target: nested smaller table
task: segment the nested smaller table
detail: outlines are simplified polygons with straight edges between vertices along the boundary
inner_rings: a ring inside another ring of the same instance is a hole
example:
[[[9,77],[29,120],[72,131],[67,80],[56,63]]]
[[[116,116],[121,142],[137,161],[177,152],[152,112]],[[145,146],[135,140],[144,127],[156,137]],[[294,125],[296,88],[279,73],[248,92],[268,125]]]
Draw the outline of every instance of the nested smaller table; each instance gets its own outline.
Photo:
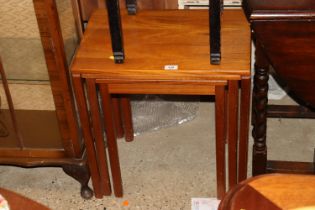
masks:
[[[114,64],[113,60],[106,10],[97,10],[93,15],[90,21],[74,60],[71,72],[81,120],[88,156],[91,160],[96,157],[97,163],[90,163],[91,176],[94,184],[95,196],[100,197],[111,193],[103,131],[106,130],[110,166],[115,195],[121,197],[123,193],[118,151],[114,126],[111,95],[116,94],[162,94],[215,95],[216,131],[216,165],[218,198],[223,198],[226,190],[226,174],[228,174],[228,180],[229,188],[246,178],[248,129],[249,125],[250,77],[250,30],[242,10],[225,10],[222,19],[222,60],[220,65],[210,65],[209,54],[209,38],[208,11],[141,11],[135,16],[129,16],[123,12],[122,17],[122,23],[124,28],[125,48],[128,53],[124,64]],[[225,156],[225,146],[228,142],[228,173],[226,173]],[[239,110],[239,86],[241,90],[241,107]],[[104,113],[103,119],[99,113]]]

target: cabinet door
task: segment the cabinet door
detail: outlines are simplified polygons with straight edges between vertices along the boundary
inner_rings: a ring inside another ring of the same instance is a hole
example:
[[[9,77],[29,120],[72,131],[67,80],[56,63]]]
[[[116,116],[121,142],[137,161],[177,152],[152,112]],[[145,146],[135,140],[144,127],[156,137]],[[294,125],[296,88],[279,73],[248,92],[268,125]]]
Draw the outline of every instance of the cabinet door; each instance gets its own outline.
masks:
[[[38,0],[28,1],[12,0],[8,1],[0,0],[0,53],[3,65],[0,89],[1,106],[0,110],[0,126],[2,130],[2,135],[0,134],[0,150],[1,157],[53,157],[57,158],[75,156],[80,149],[73,144],[77,137],[77,131],[74,125],[75,121],[74,106],[71,94],[70,82],[68,76],[67,67],[71,60],[75,48],[78,44],[78,39],[74,33],[72,25],[74,24],[71,0],[60,0],[56,2],[52,0]],[[59,18],[62,23],[60,28]],[[68,14],[72,16],[71,20]]]

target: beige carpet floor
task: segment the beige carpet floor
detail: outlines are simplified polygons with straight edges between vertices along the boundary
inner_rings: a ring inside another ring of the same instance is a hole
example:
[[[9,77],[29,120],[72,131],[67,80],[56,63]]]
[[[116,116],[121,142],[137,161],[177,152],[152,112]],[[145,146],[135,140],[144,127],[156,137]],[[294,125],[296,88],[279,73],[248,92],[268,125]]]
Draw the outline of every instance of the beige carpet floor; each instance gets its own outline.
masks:
[[[215,197],[215,181],[214,108],[214,104],[207,102],[201,104],[197,118],[187,123],[153,132],[146,133],[136,137],[134,143],[128,143],[119,140],[119,149],[124,187],[124,197],[119,199],[112,196],[101,199],[83,200],[79,194],[80,187],[78,183],[67,175],[59,168],[40,168],[28,169],[6,166],[0,166],[0,187],[6,188],[22,194],[46,205],[53,209],[72,210],[95,210],[117,210],[121,209],[140,210],[155,210],[159,209],[172,210],[190,210],[191,197]],[[47,75],[44,68],[44,61],[40,45],[38,31],[31,0],[1,0],[0,14],[7,14],[0,17],[0,49],[6,69],[10,71],[12,79],[23,79],[24,77],[37,76],[32,79],[47,80]],[[314,139],[314,120],[294,120],[274,119],[268,121],[268,131],[269,153],[270,157],[275,159],[290,160],[311,161],[313,157]],[[74,34],[73,21],[69,17],[70,12],[69,1],[59,0],[57,2],[64,38],[69,61],[78,38]],[[34,70],[31,75],[25,75],[25,69],[39,69],[35,74]],[[29,103],[18,103],[23,109],[33,105]],[[32,89],[32,94],[26,97],[31,98],[35,97],[43,98],[40,94],[35,95]],[[38,109],[54,109],[40,103]],[[17,95],[25,90],[15,88]],[[16,63],[16,61],[28,58],[24,62]],[[129,202],[128,206],[123,205],[125,201]],[[52,100],[48,98],[46,102]]]
[[[42,203],[53,209],[82,209],[117,210],[121,209],[140,210],[151,210],[164,209],[170,210],[191,209],[191,197],[215,197],[215,184],[214,115],[214,103],[202,102],[197,118],[187,123],[153,132],[146,133],[136,137],[134,143],[127,143],[122,140],[119,141],[119,149],[124,187],[124,198],[106,197],[102,199],[83,200],[79,194],[79,184],[71,178],[64,174],[60,168],[45,168],[27,169],[5,166],[0,166],[0,186],[18,192]],[[274,159],[312,161],[313,155],[315,130],[313,129],[315,120],[304,120],[268,119],[268,128],[269,156]],[[129,202],[129,206],[124,206],[125,201]]]

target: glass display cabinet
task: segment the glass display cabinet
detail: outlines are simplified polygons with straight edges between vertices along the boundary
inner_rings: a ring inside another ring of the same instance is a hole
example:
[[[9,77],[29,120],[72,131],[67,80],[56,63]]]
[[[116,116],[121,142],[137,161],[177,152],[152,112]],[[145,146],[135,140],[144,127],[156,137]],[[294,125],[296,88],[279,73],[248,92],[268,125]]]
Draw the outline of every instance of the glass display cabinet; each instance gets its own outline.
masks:
[[[0,115],[0,164],[26,167],[49,166],[61,166],[66,173],[81,182],[81,195],[85,198],[90,198],[93,194],[87,183],[90,177],[84,150],[83,141],[81,137],[72,92],[68,69],[74,53],[80,38],[80,25],[77,21],[78,11],[75,1],[67,0],[0,0],[1,4],[0,11],[0,39],[1,73],[0,96],[1,100]]]

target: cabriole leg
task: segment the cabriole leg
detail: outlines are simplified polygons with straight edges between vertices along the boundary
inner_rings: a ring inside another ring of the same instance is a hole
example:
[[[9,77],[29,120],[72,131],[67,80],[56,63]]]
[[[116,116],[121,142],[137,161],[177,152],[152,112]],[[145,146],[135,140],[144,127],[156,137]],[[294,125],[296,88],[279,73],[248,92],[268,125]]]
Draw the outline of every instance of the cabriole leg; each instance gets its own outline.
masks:
[[[75,179],[76,180],[81,184],[81,196],[85,199],[89,199],[93,197],[93,192],[89,186],[88,187],[88,183],[90,178],[90,173],[87,165],[85,164],[80,164],[76,165],[72,164],[68,164],[62,166],[64,172]]]

